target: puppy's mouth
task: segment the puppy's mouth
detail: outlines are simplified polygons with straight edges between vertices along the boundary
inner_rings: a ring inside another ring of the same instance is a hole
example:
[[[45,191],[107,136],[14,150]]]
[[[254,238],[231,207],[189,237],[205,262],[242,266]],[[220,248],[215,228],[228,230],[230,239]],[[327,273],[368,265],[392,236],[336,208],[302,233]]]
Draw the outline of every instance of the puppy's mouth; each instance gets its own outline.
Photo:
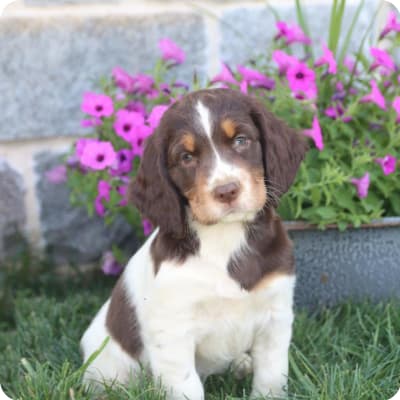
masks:
[[[222,207],[222,211],[220,217],[222,219],[227,216],[235,213],[239,213],[243,212],[242,208],[234,203],[230,204],[227,204]]]
[[[202,214],[198,215],[192,211],[191,213],[193,219],[201,224],[206,225],[214,225],[219,223],[240,222],[248,222],[254,219],[256,215],[260,210],[249,209],[233,203],[224,205],[223,206],[219,205],[219,209],[217,213],[212,213]]]
[[[246,222],[254,219],[255,215],[261,210],[255,210],[245,209],[241,207],[233,206],[226,208],[221,214],[217,222]]]

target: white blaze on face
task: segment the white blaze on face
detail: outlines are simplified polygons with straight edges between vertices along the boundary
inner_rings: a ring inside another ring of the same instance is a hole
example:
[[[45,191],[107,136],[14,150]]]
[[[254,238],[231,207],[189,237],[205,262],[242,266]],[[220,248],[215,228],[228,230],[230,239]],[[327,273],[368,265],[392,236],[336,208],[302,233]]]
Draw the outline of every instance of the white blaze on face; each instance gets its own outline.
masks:
[[[211,191],[219,185],[225,184],[229,183],[233,181],[239,181],[242,175],[240,170],[233,164],[225,162],[221,157],[220,153],[216,149],[214,142],[212,138],[212,128],[213,128],[210,116],[210,110],[206,107],[199,100],[196,106],[196,110],[199,116],[199,120],[202,127],[206,135],[209,140],[211,148],[215,156],[215,163],[214,168],[211,174],[208,179],[208,185]]]
[[[198,114],[200,118],[200,123],[209,139],[211,140],[212,132],[212,127],[211,123],[209,110],[199,101],[198,102],[196,108]]]

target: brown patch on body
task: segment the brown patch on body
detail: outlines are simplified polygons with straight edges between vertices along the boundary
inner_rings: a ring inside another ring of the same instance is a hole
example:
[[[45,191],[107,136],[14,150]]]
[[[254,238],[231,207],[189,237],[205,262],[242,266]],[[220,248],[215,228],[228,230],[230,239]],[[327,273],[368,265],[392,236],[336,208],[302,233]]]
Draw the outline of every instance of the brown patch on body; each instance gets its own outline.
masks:
[[[112,338],[131,356],[136,359],[138,359],[143,349],[143,343],[140,334],[140,326],[137,318],[135,306],[131,304],[123,282],[123,274],[118,281],[112,292],[110,305],[106,317],[106,326]]]
[[[181,143],[182,143],[185,149],[189,152],[193,153],[195,149],[195,140],[193,135],[189,133],[185,133],[182,137]]]
[[[252,223],[248,224],[247,243],[248,243],[247,250],[231,259],[228,264],[228,271],[231,277],[239,283],[242,288],[250,291],[259,289],[268,283],[278,275],[294,275],[295,269],[292,243],[280,219],[271,208],[264,211],[266,212],[261,212]]]
[[[233,138],[236,132],[236,123],[231,119],[227,118],[222,121],[221,126],[222,130],[227,137],[229,138]]]

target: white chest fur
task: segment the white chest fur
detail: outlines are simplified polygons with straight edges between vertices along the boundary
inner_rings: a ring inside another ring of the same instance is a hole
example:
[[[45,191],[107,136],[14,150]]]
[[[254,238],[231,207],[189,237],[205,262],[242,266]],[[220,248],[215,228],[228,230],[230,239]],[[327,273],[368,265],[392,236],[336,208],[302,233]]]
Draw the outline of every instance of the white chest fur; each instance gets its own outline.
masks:
[[[191,337],[196,357],[196,367],[199,374],[204,376],[224,370],[232,361],[251,348],[257,331],[267,326],[272,318],[292,318],[291,311],[294,277],[279,276],[271,280],[268,285],[259,290],[249,292],[241,288],[238,282],[231,278],[227,270],[229,259],[247,246],[244,229],[242,223],[230,223],[223,226],[217,225],[211,227],[195,226],[200,240],[200,249],[199,253],[186,259],[183,265],[172,260],[164,261],[155,277],[151,277],[152,282],[143,283],[143,273],[132,278],[127,286],[131,286],[132,281],[141,286],[139,290],[131,291],[136,303],[140,304],[137,310],[142,332],[145,348],[161,345],[174,347]],[[138,293],[142,294],[139,300]]]

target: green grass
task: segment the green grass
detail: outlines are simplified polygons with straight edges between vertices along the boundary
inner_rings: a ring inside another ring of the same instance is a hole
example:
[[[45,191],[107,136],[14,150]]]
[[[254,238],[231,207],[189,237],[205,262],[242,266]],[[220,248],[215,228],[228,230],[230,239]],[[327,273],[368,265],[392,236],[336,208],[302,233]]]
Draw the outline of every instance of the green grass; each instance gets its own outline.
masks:
[[[126,399],[159,400],[163,398],[158,388],[154,388],[144,376],[138,384],[125,387],[109,387],[101,398],[86,392],[81,384],[82,371],[79,350],[79,338],[92,317],[109,293],[112,282],[98,275],[95,279],[84,279],[79,276],[65,283],[60,279],[48,278],[47,272],[13,290],[14,311],[10,318],[10,313],[0,314],[3,318],[0,328],[0,382],[8,395],[14,399],[27,399],[31,400]],[[313,400],[370,400],[386,400],[393,396],[400,386],[400,308],[398,303],[392,302],[387,304],[373,305],[369,303],[357,304],[346,304],[311,316],[303,312],[297,313],[294,329],[294,337],[290,353],[289,398]],[[238,382],[229,374],[210,378],[206,384],[207,399],[245,399],[250,387],[250,378]]]

